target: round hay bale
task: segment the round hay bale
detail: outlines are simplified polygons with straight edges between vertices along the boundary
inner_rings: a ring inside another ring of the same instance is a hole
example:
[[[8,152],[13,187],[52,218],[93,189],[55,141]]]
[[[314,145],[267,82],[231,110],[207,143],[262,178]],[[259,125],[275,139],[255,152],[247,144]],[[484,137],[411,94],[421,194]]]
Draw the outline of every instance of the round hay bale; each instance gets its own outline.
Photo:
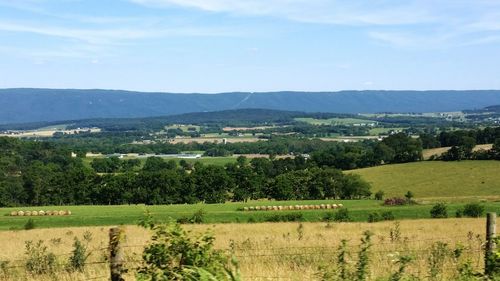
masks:
[[[61,210],[57,213],[60,213],[58,214],[62,216],[67,214],[66,213],[66,212],[62,210]]]
[[[273,210],[273,206],[267,206],[267,210],[269,211]]]
[[[295,210],[295,206],[289,206],[289,210]]]
[[[18,211],[17,214],[18,212],[18,216],[24,216],[24,211]]]
[[[248,207],[244,207],[243,210],[244,211],[249,211],[249,208]]]
[[[278,210],[283,210],[284,209],[283,206],[278,206]]]
[[[326,205],[325,204],[321,204],[320,207],[322,209],[326,209]]]
[[[50,216],[52,215],[52,211],[48,210],[50,211],[47,211],[46,210],[45,215]]]
[[[254,211],[255,209],[256,208],[252,206],[250,207],[249,208],[250,211]]]
[[[309,208],[309,206],[307,205],[302,205],[301,208],[301,210],[308,210]]]
[[[299,211],[300,207],[299,205],[295,205],[294,207],[297,211],[298,209]]]
[[[285,210],[289,210],[291,206],[283,206],[284,211]]]
[[[43,216],[47,214],[42,210],[41,210],[38,212],[39,216]]]
[[[59,215],[59,212],[57,210],[53,210],[55,211],[52,211],[52,215]]]
[[[262,209],[261,208],[260,206],[256,206],[255,209],[256,210],[258,211]]]
[[[338,207],[341,208],[343,207],[343,204],[338,204]]]
[[[331,209],[332,208],[331,204],[326,204],[326,209]]]
[[[321,209],[321,206],[319,205],[315,205],[314,208],[317,209]]]
[[[25,211],[24,214],[24,216],[31,216],[32,214],[32,212],[30,211]]]
[[[10,216],[18,216],[18,212],[16,211],[11,211],[10,214]]]
[[[338,207],[336,204],[332,204],[332,208],[335,209]]]
[[[38,211],[32,211],[31,215],[34,216],[38,216],[38,214],[39,216]]]
[[[69,210],[67,210],[66,213],[67,215],[71,215],[73,213]]]
[[[279,210],[278,206],[273,206],[273,210]]]

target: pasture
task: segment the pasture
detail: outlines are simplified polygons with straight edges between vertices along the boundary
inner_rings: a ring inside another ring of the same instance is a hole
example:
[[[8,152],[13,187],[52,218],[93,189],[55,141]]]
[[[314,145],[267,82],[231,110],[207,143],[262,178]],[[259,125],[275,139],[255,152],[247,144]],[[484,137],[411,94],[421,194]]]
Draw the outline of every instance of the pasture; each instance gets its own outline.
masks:
[[[214,247],[232,255],[238,260],[242,280],[319,280],[320,267],[332,269],[336,267],[341,239],[347,239],[347,265],[352,271],[357,261],[362,233],[368,230],[373,234],[372,239],[373,246],[369,249],[368,280],[387,280],[390,274],[398,270],[398,258],[409,255],[411,259],[405,271],[406,276],[413,275],[425,280],[429,275],[429,256],[432,252],[432,246],[439,242],[446,243],[445,247],[450,252],[457,247],[462,247],[462,257],[457,260],[447,254],[442,257],[443,264],[439,264],[439,276],[444,280],[456,280],[457,267],[469,259],[473,269],[480,271],[483,266],[483,255],[481,246],[484,241],[485,218],[478,219],[444,219],[392,222],[368,223],[278,223],[187,225],[183,227],[196,233],[208,230],[215,236]],[[109,270],[104,258],[107,254],[108,234],[108,227],[71,227],[51,229],[37,229],[26,231],[0,231],[0,241],[10,241],[1,245],[0,261],[8,262],[5,267],[7,273],[1,280],[53,280],[54,276],[59,280],[108,280]],[[49,252],[55,253],[59,266],[58,275],[26,275],[22,263],[27,257],[24,251],[25,241],[44,240]],[[125,254],[125,264],[129,271],[126,280],[133,280],[133,274],[140,263],[142,250],[149,240],[151,234],[145,230],[136,226],[126,226],[124,246]],[[91,253],[86,268],[83,272],[71,272],[64,270],[63,266],[68,260],[72,247],[74,237],[81,239],[85,236],[90,237],[87,247]]]
[[[382,206],[382,201],[370,200],[308,200],[304,201],[250,201],[245,203],[241,202],[229,202],[221,204],[190,204],[168,205],[120,205],[98,206],[59,206],[12,208],[0,208],[0,230],[17,229],[22,229],[29,218],[33,219],[37,228],[119,225],[135,225],[148,212],[160,219],[166,219],[171,218],[175,219],[192,217],[195,212],[203,210],[203,223],[233,223],[264,222],[270,220],[272,216],[291,214],[302,214],[302,220],[312,222],[322,221],[325,214],[339,211],[326,209],[307,210],[257,211],[242,211],[243,207],[258,206],[276,206],[334,204],[342,203],[347,210],[352,221],[361,222],[367,221],[369,213],[376,212],[391,211],[396,219],[422,219],[431,217],[429,212],[433,204],[426,204],[395,206]],[[43,216],[31,217],[9,216],[10,212],[19,210],[28,211],[41,210],[70,210],[72,214],[68,216]],[[500,202],[484,202],[485,210],[500,212]],[[464,203],[449,203],[448,208],[449,215],[453,216],[456,210],[462,207]]]
[[[378,124],[377,123],[376,121],[375,121],[363,119],[351,118],[333,118],[325,119],[305,118],[295,118],[296,121],[308,123],[314,125],[347,125],[352,126],[359,125],[357,126],[364,124],[365,126]]]
[[[468,198],[477,199],[494,199],[498,200],[500,197],[500,161],[455,161],[451,162],[435,161],[423,161],[419,162],[400,164],[386,165],[349,171],[347,172],[358,174],[372,185],[372,193],[380,190],[384,191],[387,197],[397,196],[401,197],[408,191],[412,191],[417,199],[454,201],[467,200]]]

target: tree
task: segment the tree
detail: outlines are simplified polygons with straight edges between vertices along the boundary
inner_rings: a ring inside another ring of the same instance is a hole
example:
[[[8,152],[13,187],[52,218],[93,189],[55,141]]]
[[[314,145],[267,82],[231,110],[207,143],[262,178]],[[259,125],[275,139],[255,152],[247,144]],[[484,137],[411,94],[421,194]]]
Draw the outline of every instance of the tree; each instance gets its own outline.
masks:
[[[414,196],[413,192],[409,191],[407,191],[407,193],[405,195],[406,200],[408,204],[411,204],[412,202],[412,198],[413,200]]]
[[[398,133],[389,136],[381,141],[395,151],[393,162],[396,163],[414,162],[422,159],[422,144],[419,139],[415,139],[403,133]]]

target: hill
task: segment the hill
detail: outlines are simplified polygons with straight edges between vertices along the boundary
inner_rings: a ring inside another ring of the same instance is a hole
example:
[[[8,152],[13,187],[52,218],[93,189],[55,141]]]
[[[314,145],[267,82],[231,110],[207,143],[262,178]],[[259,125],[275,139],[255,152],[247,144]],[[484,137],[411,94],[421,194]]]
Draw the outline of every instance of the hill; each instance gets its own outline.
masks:
[[[319,112],[356,113],[397,112],[429,112],[458,111],[464,109],[475,109],[500,103],[500,91],[496,90],[480,91],[351,91],[329,92],[285,92],[251,93],[238,92],[232,93],[209,94],[147,93],[126,91],[108,90],[46,89],[0,89],[0,104],[3,108],[0,112],[0,124],[48,121],[73,120],[97,118],[122,118],[145,117],[179,114],[193,112],[216,111],[246,108],[260,108],[293,111]]]
[[[452,199],[458,199],[466,197],[476,197],[480,198],[493,197],[499,198],[500,175],[498,172],[500,169],[500,161],[464,161],[456,162],[427,161],[403,164],[387,165],[350,171],[360,175],[366,180],[372,184],[372,191],[384,190],[386,197],[402,197],[408,191],[412,191],[417,198]]]

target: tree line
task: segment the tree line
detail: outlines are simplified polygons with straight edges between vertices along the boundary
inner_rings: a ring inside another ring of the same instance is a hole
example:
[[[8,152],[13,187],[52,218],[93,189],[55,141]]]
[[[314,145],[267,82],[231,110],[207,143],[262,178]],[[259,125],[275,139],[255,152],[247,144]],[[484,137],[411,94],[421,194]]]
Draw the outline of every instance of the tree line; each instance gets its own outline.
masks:
[[[198,162],[193,165],[183,162],[179,165],[174,161],[165,161],[161,158],[153,157],[149,158],[141,169],[130,169],[137,164],[126,161],[111,159],[110,164],[118,166],[118,172],[99,174],[93,168],[86,166],[81,158],[71,156],[71,149],[50,142],[28,141],[0,137],[0,206],[34,205],[99,204],[164,204],[204,202],[209,203],[220,203],[228,200],[239,201],[264,198],[284,200],[299,199],[323,199],[327,198],[348,199],[370,197],[370,185],[357,176],[343,173],[339,170],[328,166],[319,166],[313,161],[309,161],[302,157],[279,159],[256,158],[251,160],[241,157],[235,162],[225,166],[205,165]]]

